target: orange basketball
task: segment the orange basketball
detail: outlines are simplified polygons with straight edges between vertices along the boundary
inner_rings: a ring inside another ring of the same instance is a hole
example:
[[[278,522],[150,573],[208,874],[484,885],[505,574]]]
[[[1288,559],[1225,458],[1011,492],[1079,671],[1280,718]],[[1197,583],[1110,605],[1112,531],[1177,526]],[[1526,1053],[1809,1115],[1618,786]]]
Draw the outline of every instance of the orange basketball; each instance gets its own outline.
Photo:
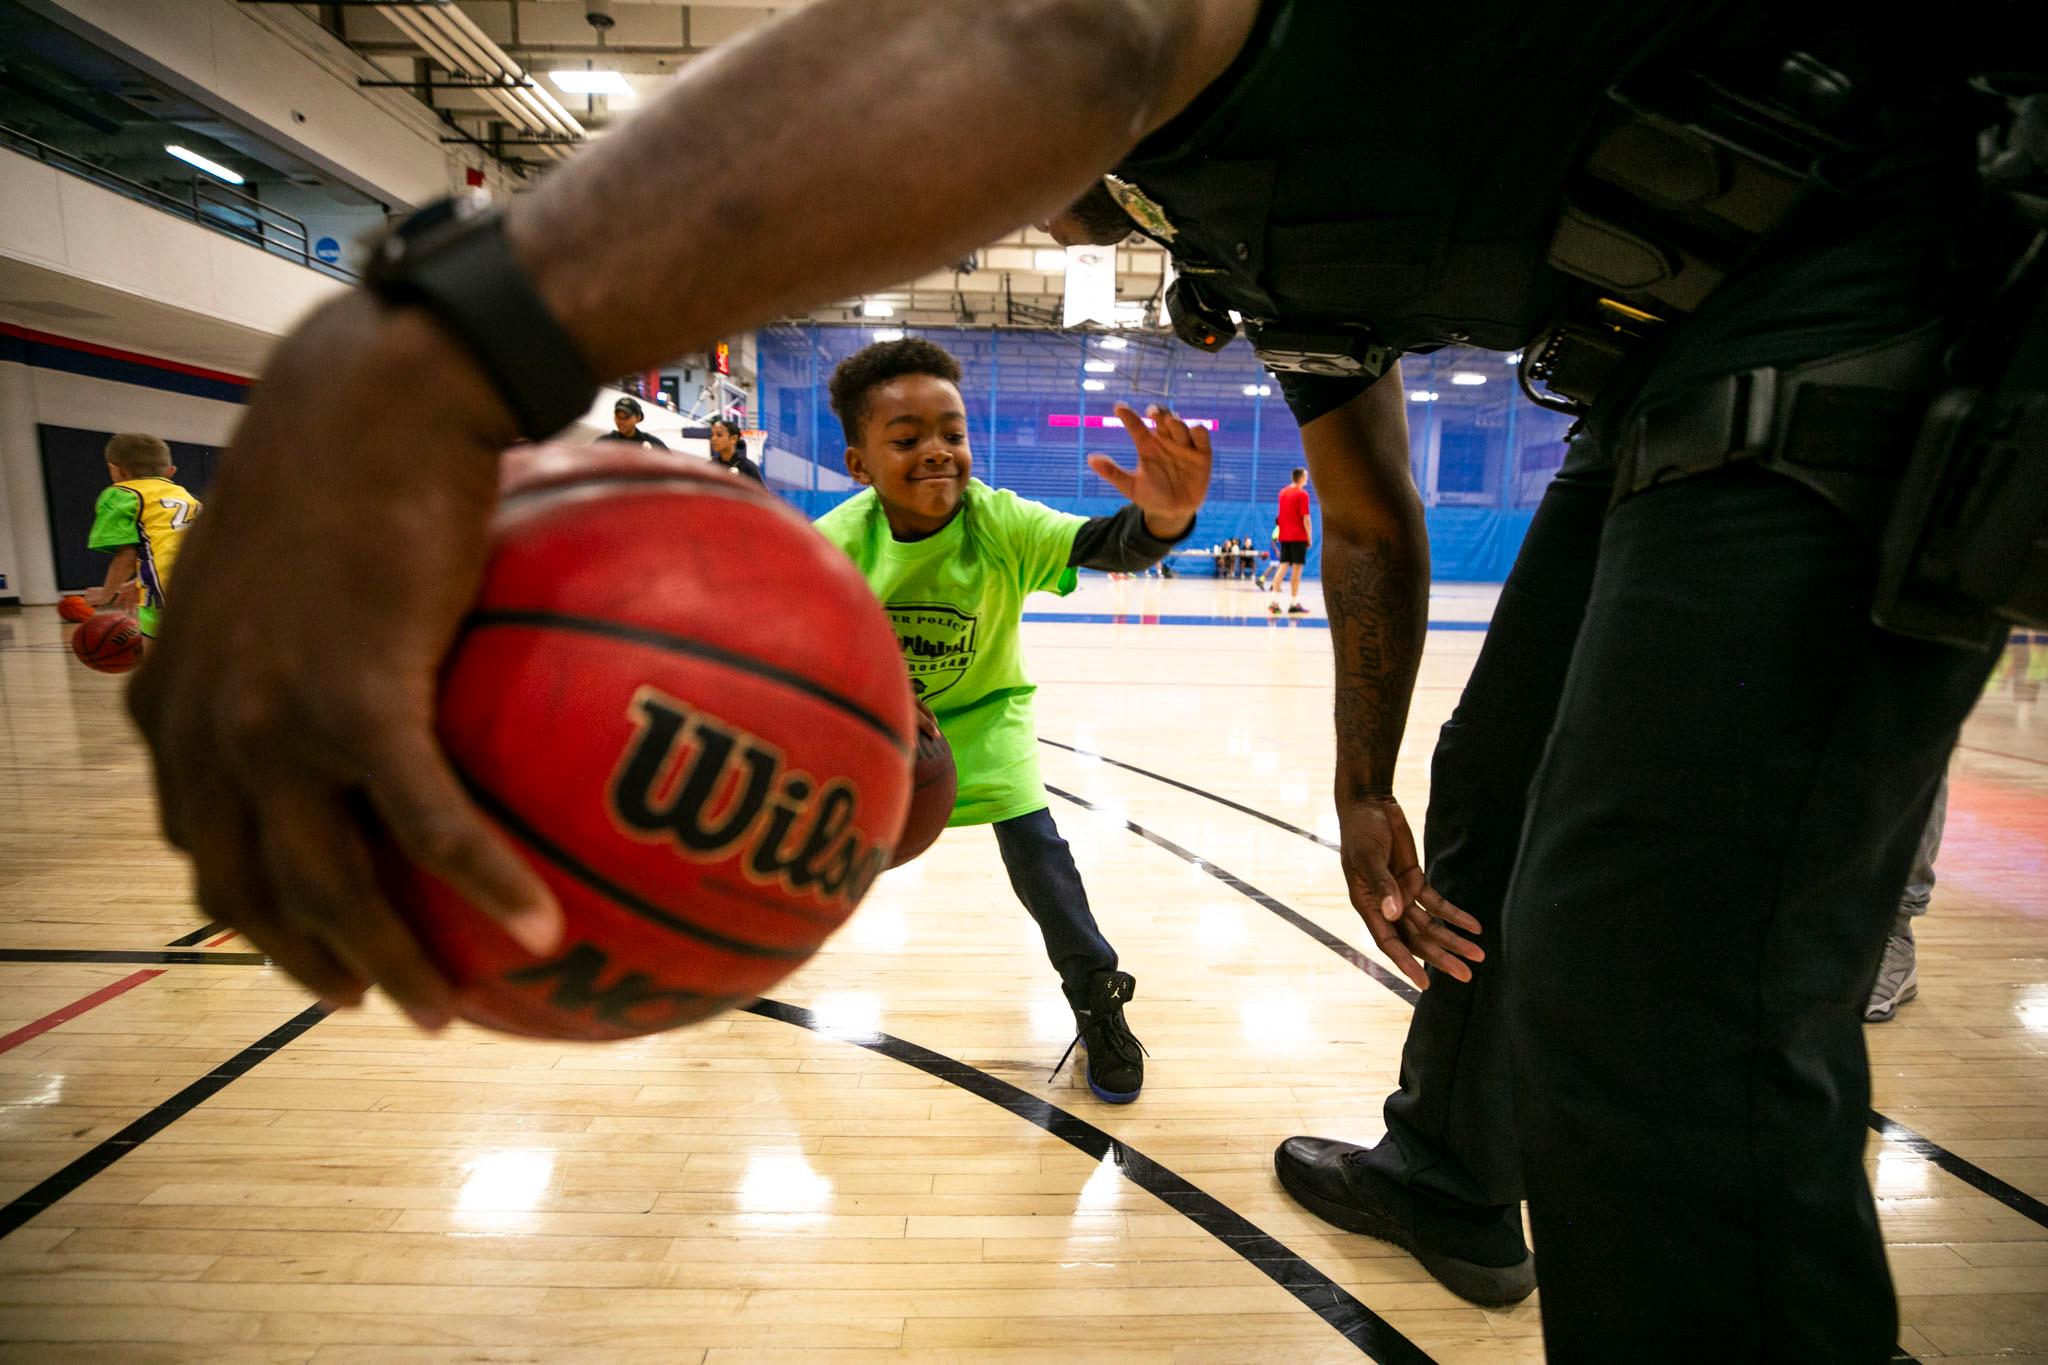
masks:
[[[943,735],[927,737],[920,733],[913,763],[911,796],[903,830],[897,842],[889,867],[900,866],[913,860],[929,849],[946,827],[955,805],[957,794],[957,775],[951,749]]]
[[[144,640],[136,618],[125,613],[108,612],[97,614],[80,624],[72,634],[71,647],[77,658],[89,668],[105,673],[116,674],[127,672],[137,666],[143,658]]]
[[[75,595],[67,595],[62,597],[57,605],[58,614],[65,622],[78,623],[88,620],[95,615],[95,608],[81,596]]]
[[[429,949],[458,986],[461,1013],[471,1021],[515,1033],[561,1038],[612,1039],[669,1028],[752,999],[801,964],[850,913],[890,858],[908,804],[914,719],[907,677],[892,629],[857,570],[780,500],[688,456],[544,446],[509,453],[486,581],[443,671],[437,727],[446,752],[478,803],[545,879],[564,907],[567,932],[555,953],[536,958],[427,874],[405,871],[399,893]]]

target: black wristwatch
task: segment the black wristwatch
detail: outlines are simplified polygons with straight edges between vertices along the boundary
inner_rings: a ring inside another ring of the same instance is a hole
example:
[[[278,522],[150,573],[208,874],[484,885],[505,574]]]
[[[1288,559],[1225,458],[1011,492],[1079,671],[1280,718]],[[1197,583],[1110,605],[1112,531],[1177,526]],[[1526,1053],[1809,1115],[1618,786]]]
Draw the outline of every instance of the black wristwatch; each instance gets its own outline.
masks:
[[[532,441],[552,436],[585,414],[600,386],[570,338],[552,318],[505,243],[502,214],[480,196],[455,196],[431,203],[400,222],[371,251],[365,272],[366,287],[389,304],[423,306],[462,343],[486,374],[514,416],[522,436]]]

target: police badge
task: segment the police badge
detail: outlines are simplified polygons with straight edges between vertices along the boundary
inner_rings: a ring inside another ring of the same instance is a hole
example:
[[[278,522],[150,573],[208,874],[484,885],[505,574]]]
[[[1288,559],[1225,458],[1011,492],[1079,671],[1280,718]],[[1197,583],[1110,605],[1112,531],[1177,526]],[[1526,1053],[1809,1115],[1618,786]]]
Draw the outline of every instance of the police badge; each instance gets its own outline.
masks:
[[[1170,221],[1162,207],[1135,185],[1111,174],[1102,177],[1109,194],[1143,232],[1169,244],[1177,234],[1177,230]]]

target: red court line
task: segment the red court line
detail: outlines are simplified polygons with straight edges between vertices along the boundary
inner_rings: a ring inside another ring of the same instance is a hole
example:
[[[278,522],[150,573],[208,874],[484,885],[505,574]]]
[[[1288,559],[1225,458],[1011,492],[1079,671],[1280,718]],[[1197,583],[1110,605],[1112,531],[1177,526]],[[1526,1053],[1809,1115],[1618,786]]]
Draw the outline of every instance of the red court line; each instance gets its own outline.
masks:
[[[215,947],[236,936],[238,931],[229,930],[201,946],[208,948]]]
[[[75,1001],[0,1038],[0,1053],[4,1053],[90,1010],[163,973],[163,969],[150,969],[137,972]]]

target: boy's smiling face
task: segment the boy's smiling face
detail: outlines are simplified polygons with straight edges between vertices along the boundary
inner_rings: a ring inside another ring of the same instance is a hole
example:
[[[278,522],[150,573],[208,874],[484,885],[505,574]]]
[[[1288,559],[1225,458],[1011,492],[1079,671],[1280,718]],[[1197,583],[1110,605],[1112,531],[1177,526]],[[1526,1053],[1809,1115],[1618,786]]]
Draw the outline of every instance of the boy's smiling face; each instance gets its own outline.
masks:
[[[913,374],[891,380],[867,392],[860,444],[846,449],[847,472],[858,482],[876,489],[893,534],[900,539],[917,539],[942,529],[958,510],[972,467],[964,400],[955,384],[934,376]]]

